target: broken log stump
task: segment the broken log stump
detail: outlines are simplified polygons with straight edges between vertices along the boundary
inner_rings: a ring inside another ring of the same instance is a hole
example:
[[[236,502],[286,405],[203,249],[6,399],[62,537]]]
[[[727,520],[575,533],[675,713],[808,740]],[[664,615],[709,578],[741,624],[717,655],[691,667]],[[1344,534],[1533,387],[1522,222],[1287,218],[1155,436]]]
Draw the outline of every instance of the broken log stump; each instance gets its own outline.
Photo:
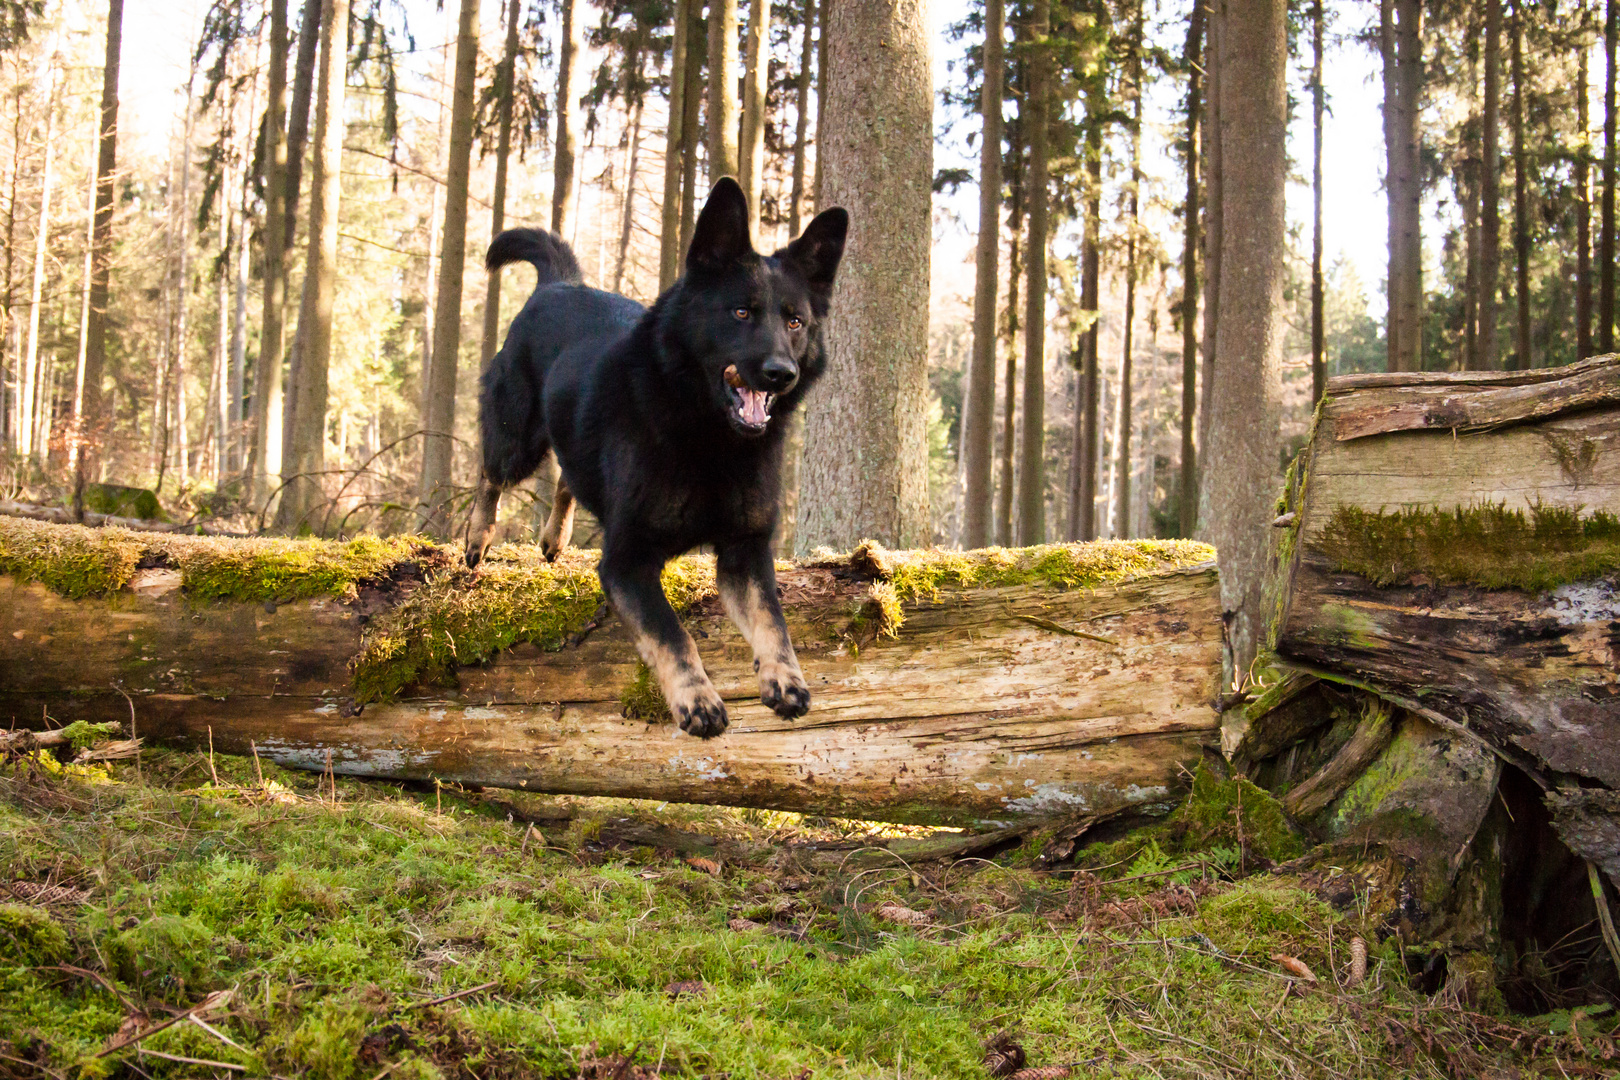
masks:
[[[449,781],[543,792],[730,804],[919,823],[1001,822],[1062,812],[1099,813],[1166,801],[1216,737],[1219,627],[1212,549],[1188,542],[1114,542],[989,552],[889,552],[866,544],[853,555],[779,568],[783,604],[814,699],[807,717],[786,722],[759,703],[750,652],[714,597],[712,558],[672,562],[664,581],[732,715],[729,732],[706,742],[677,733],[619,621],[602,613],[592,554],[574,552],[549,565],[532,548],[501,546],[477,573],[461,568],[450,552],[417,539],[302,541],[179,537],[0,520],[0,722],[35,727],[44,713],[57,722],[135,718],[139,736],[213,744],[300,767],[356,775]]]

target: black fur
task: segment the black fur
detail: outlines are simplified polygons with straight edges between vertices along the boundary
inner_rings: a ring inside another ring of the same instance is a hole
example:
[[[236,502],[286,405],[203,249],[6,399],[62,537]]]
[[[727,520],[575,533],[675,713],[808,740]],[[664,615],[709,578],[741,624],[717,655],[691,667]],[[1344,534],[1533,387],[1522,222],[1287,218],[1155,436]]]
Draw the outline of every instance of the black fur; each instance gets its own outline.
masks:
[[[637,630],[644,658],[659,671],[665,695],[683,728],[708,737],[725,729],[725,709],[695,662],[696,652],[662,593],[658,574],[667,560],[700,545],[713,545],[728,606],[756,604],[755,648],[765,702],[787,717],[803,714],[809,702],[777,603],[771,543],[777,523],[781,458],[788,419],[827,364],[822,329],[849,219],[841,208],[819,214],[801,237],[769,257],[752,251],[742,189],[725,178],[716,185],[697,223],[683,276],[648,309],[622,296],[582,286],[573,253],[557,237],[534,230],[512,230],[497,236],[488,253],[489,267],[526,259],[537,267],[541,279],[483,378],[480,411],[489,523],[499,491],[532,475],[549,449],[555,451],[567,490],[603,524],[600,576],[614,608]],[[467,550],[468,565],[477,565],[487,539],[475,528]],[[771,394],[768,422],[757,422],[761,392]],[[744,389],[728,386],[727,367],[734,367]],[[781,647],[766,645],[779,630]]]

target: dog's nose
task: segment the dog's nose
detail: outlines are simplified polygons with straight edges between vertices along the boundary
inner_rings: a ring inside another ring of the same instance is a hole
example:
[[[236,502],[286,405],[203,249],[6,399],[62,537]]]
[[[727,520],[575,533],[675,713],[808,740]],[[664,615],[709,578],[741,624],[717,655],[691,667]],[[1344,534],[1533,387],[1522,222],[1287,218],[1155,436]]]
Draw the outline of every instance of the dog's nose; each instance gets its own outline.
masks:
[[[765,361],[760,370],[761,378],[772,392],[782,393],[795,382],[798,374],[798,367],[791,359],[784,357],[773,357]]]

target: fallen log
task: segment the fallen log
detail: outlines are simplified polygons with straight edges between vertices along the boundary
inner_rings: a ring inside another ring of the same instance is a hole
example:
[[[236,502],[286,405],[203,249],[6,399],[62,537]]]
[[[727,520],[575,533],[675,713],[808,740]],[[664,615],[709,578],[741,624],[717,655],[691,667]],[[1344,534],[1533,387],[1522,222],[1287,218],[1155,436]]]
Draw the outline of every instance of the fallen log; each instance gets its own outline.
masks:
[[[132,701],[140,736],[213,744],[305,768],[398,779],[435,779],[531,791],[745,805],[917,823],[1003,822],[1060,812],[1097,813],[1167,801],[1217,735],[1218,619],[1211,549],[1187,542],[1120,542],[972,553],[860,551],[779,570],[783,603],[815,701],[809,716],[789,723],[759,704],[750,653],[714,598],[712,560],[693,557],[672,564],[665,581],[732,716],[730,732],[706,743],[677,733],[619,621],[602,615],[591,555],[575,552],[551,566],[532,548],[503,545],[477,574],[461,569],[449,551],[415,539],[332,541],[224,540],[43,525],[13,519],[0,525],[0,722],[127,719]]]

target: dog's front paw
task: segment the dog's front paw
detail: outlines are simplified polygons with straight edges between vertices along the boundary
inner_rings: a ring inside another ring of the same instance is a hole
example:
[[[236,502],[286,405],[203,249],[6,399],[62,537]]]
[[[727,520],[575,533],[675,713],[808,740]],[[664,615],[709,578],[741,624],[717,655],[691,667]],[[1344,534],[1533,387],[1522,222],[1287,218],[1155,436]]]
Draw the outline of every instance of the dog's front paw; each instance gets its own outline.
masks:
[[[810,692],[801,672],[796,667],[782,664],[760,665],[761,701],[785,719],[796,719],[808,711],[810,703]]]
[[[725,731],[728,725],[727,711],[722,700],[712,685],[706,683],[691,688],[670,701],[671,712],[682,730],[691,735],[706,739],[714,737]]]

